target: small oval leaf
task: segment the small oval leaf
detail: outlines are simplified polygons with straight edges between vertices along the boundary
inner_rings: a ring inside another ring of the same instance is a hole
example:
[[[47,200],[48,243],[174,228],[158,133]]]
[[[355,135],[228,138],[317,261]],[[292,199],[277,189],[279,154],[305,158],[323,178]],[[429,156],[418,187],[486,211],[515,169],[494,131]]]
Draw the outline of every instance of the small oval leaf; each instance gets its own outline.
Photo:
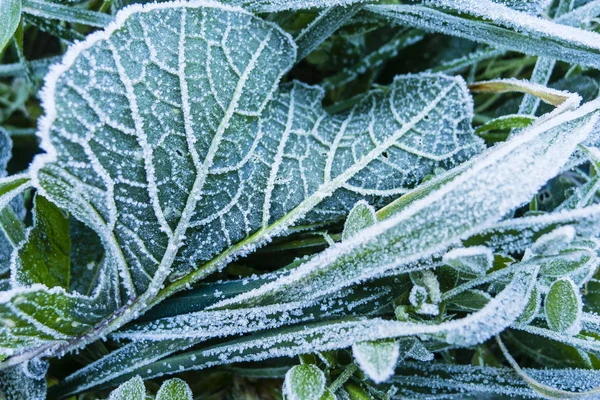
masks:
[[[360,342],[353,344],[352,349],[353,355],[356,362],[362,371],[372,380],[376,383],[380,383],[386,381],[394,372],[399,355],[399,346],[397,342],[393,341],[371,341],[367,342]]]
[[[174,378],[164,382],[160,388],[157,394],[156,400],[192,400],[193,398],[192,392],[190,388],[186,382],[178,378]]]
[[[121,385],[116,389],[110,393],[108,400],[145,400],[146,393],[144,383],[140,376],[135,376],[135,377],[126,382]]]
[[[581,296],[574,282],[569,278],[562,278],[555,281],[552,285],[545,299],[545,310],[546,318],[549,328],[555,331],[573,335],[578,333],[581,328],[582,303]]]
[[[309,364],[293,366],[285,375],[284,388],[284,392],[288,400],[320,400],[325,392],[325,375],[320,369],[313,365]]]
[[[346,240],[356,235],[360,231],[375,224],[377,220],[374,208],[362,199],[361,201],[357,202],[351,210],[345,223],[342,235],[342,240]]]

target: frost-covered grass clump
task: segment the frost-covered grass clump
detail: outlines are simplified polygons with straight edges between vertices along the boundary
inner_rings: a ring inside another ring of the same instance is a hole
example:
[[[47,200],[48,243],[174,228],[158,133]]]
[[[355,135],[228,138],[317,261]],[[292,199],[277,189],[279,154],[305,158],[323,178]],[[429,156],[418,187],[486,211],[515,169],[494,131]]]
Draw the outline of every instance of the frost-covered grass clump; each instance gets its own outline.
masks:
[[[303,0],[198,0],[138,4],[128,0],[0,0],[0,399],[279,399],[298,400],[495,397],[600,398],[600,147],[600,35],[599,0]]]

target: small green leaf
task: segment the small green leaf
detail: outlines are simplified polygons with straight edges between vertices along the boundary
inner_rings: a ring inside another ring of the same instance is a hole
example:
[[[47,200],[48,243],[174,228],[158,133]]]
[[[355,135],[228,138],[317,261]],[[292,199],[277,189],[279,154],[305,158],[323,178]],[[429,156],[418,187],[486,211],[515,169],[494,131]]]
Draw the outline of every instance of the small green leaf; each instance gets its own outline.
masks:
[[[285,375],[284,392],[288,400],[320,400],[321,396],[325,393],[325,375],[320,369],[313,365],[309,364],[293,366]]]
[[[360,369],[372,380],[376,383],[380,383],[386,381],[389,377],[393,375],[399,355],[399,344],[395,341],[370,341],[368,342],[360,342],[353,344],[352,349],[353,356]]]
[[[71,243],[69,235],[69,219],[61,210],[42,196],[37,195],[34,201],[35,205],[34,212],[34,226],[29,232],[27,240],[18,251],[16,278],[21,284],[30,285],[38,283],[51,287],[58,286],[67,289],[69,288]]]
[[[539,312],[541,305],[541,295],[536,285],[531,292],[529,300],[523,312],[516,322],[518,324],[526,325],[530,323],[535,317]]]
[[[411,358],[420,361],[431,361],[434,357],[432,353],[428,350],[418,338],[413,336],[414,337],[398,338],[399,352],[402,359]]]
[[[532,124],[535,119],[535,117],[528,115],[513,114],[500,117],[493,119],[478,127],[475,132],[479,135],[490,131],[501,130],[518,129],[525,128]]]
[[[348,217],[344,225],[344,229],[342,235],[342,240],[346,240],[356,235],[359,231],[375,224],[377,220],[374,208],[365,201],[359,201],[354,206],[349,213]]]
[[[580,293],[573,281],[569,278],[561,278],[554,282],[546,296],[544,305],[545,307],[546,320],[550,329],[559,332],[573,335],[579,332],[581,328],[582,302]]]
[[[475,246],[471,247],[454,249],[445,254],[442,259],[444,263],[460,271],[477,275],[483,275],[492,267],[494,258],[491,249],[484,246]]]
[[[186,382],[178,378],[174,378],[164,382],[157,393],[156,400],[192,400],[193,396],[190,388]]]
[[[337,398],[335,394],[328,388],[326,388],[324,394],[322,395],[320,400],[336,400]]]
[[[138,376],[137,376],[119,386],[118,388],[111,392],[108,400],[145,400],[146,393],[144,383],[142,379]]]
[[[0,55],[16,30],[20,21],[21,13],[21,0],[0,0]]]

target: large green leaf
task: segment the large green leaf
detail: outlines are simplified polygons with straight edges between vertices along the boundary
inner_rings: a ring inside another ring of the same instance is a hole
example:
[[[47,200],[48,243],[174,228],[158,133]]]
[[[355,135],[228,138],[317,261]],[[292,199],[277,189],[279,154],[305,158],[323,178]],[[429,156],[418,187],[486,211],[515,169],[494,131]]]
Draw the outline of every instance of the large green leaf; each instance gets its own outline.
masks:
[[[295,43],[281,29],[242,10],[212,3],[194,2],[132,6],[118,15],[114,24],[74,46],[48,76],[42,98],[46,112],[39,132],[46,154],[37,157],[31,170],[35,186],[42,194],[97,231],[114,264],[130,303],[96,335],[104,334],[129,320],[155,297],[167,278],[173,281],[160,295],[159,299],[216,270],[234,257],[247,253],[294,224],[340,220],[360,198],[380,203],[407,190],[438,166],[449,167],[481,150],[482,144],[471,129],[472,102],[462,79],[436,74],[399,76],[390,87],[373,90],[362,102],[343,114],[329,115],[320,106],[323,90],[296,82],[277,90],[279,79],[295,62]]]

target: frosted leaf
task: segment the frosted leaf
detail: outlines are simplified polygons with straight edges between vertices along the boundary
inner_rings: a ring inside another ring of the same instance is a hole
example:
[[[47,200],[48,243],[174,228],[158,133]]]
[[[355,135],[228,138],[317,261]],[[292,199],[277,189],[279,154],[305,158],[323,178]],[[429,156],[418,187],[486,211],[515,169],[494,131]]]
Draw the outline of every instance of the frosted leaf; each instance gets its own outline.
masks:
[[[377,222],[377,218],[375,214],[375,209],[366,202],[361,200],[360,202],[356,203],[349,213],[344,225],[342,236],[342,240],[346,240],[357,234],[361,230],[370,226]]]
[[[325,8],[341,6],[342,7],[346,7],[354,4],[365,3],[370,0],[223,0],[224,3],[238,5],[255,12],[265,13],[278,12],[290,10],[303,10],[313,8]]]
[[[543,235],[550,232],[559,227],[569,225],[574,227],[579,235],[586,237],[596,236],[600,231],[600,205],[593,205],[582,209],[572,210],[564,210],[543,215],[526,217],[504,220],[470,238],[465,241],[466,245],[484,244],[493,248],[499,252],[511,253],[524,251]]]
[[[537,239],[531,248],[531,252],[538,254],[549,254],[556,253],[561,250],[571,242],[574,240],[576,234],[576,230],[573,226],[567,225],[558,228],[544,235]]]
[[[127,329],[112,334],[112,338],[123,339],[159,341],[164,340],[190,338],[201,340],[217,337],[223,337],[276,328],[283,326],[322,320],[345,316],[370,314],[391,300],[391,289],[376,281],[371,284],[348,288],[334,295],[308,302],[277,304],[249,308],[202,311],[163,318],[144,323],[138,323]]]
[[[425,362],[433,360],[434,356],[423,344],[418,338],[414,337],[408,338],[400,338],[397,342],[399,346],[401,358],[404,360],[410,358]]]
[[[427,290],[425,287],[418,285],[414,285],[411,289],[409,296],[409,301],[412,306],[419,308],[424,304],[427,299],[428,295]]]
[[[159,296],[165,296],[210,273],[237,256],[244,255],[296,223],[339,221],[360,198],[379,203],[408,190],[438,166],[452,167],[481,150],[483,143],[471,130],[472,102],[463,79],[436,74],[398,76],[389,87],[375,89],[350,111],[329,116],[320,105],[324,90],[295,82],[276,90],[280,78],[295,62],[295,45],[289,36],[274,24],[268,23],[243,10],[208,1],[134,5],[121,12],[105,31],[98,32],[70,48],[62,61],[49,73],[42,96],[45,112],[39,132],[46,154],[37,156],[31,170],[37,190],[96,231],[110,256],[132,305],[123,308],[108,331],[128,321],[152,301],[168,278],[172,282]],[[160,46],[175,50],[158,52]]]
[[[390,382],[406,390],[415,389],[419,394],[428,393],[432,394],[428,398],[435,396],[443,398],[464,398],[466,393],[475,398],[485,398],[506,397],[524,399],[540,399],[540,394],[534,391],[512,368],[502,367],[498,368],[469,365],[460,365],[438,362],[423,363],[407,362],[400,365]],[[597,370],[575,369],[542,369],[524,368],[523,371],[540,382],[574,392],[580,392],[600,386],[600,375]],[[574,394],[573,398],[586,398]]]
[[[578,288],[570,278],[561,278],[553,283],[544,300],[544,307],[546,318],[548,325],[552,330],[571,335],[577,334],[581,329],[582,300]]]
[[[436,255],[463,240],[489,228],[508,213],[531,199],[545,182],[556,175],[580,142],[588,136],[597,118],[596,114],[600,101],[594,100],[573,111],[567,111],[532,126],[510,140],[494,147],[468,162],[467,167],[457,167],[460,172],[456,174],[450,171],[439,178],[442,183],[433,185],[436,190],[417,195],[414,200],[411,192],[407,196],[413,200],[385,220],[362,231],[360,235],[330,247],[273,282],[229,300],[225,300],[216,305],[251,304],[292,299],[312,298],[334,292],[342,287],[379,275],[389,270],[400,272],[414,269],[411,263]]]
[[[110,393],[108,400],[145,400],[146,396],[146,392],[143,380],[138,376],[135,377],[119,386],[119,387]]]
[[[368,315],[378,311],[383,304],[387,304],[393,299],[392,292],[383,282],[377,280],[369,284],[363,284],[349,288],[326,298],[314,302],[302,303],[282,304],[236,310],[227,310],[201,311],[164,318],[131,326],[126,330],[121,330],[111,334],[113,338],[135,340],[66,378],[59,386],[61,393],[69,393],[70,388],[83,385],[88,388],[92,382],[108,382],[131,370],[139,369],[143,372],[143,366],[181,350],[211,338],[275,329],[282,326],[350,316]]]
[[[16,237],[9,232],[3,230],[10,228],[3,223],[0,232],[0,273],[3,274],[9,271],[10,265],[10,260],[14,247],[12,242]],[[12,141],[8,132],[0,126],[0,178],[7,176],[6,168],[12,154]],[[14,218],[22,220],[25,214],[25,210],[23,202],[20,197],[15,197],[10,203],[10,209],[0,209],[0,213],[5,214],[10,214],[10,218]]]
[[[399,356],[399,343],[392,341],[377,341],[375,342],[361,342],[353,344],[352,349],[352,353],[355,361],[364,373],[372,380],[376,383],[383,383],[393,375]]]
[[[161,386],[156,396],[156,400],[192,400],[193,396],[192,392],[190,388],[185,381],[176,378],[165,381]]]
[[[71,245],[69,234],[69,221],[67,216],[58,208],[43,197],[38,195],[34,200],[33,226],[27,233],[27,237],[18,249],[14,259],[13,276],[14,286],[21,286],[37,284],[42,284],[50,288],[55,287],[69,288],[70,262],[69,256]]]
[[[49,288],[41,283],[28,286],[20,286],[0,293],[0,352],[7,355],[21,354],[25,360],[40,354],[54,354],[57,346],[66,344],[74,337],[82,336],[108,315],[121,306],[115,272],[110,268],[112,260],[109,256],[104,261],[97,287],[89,296],[84,296],[77,293],[68,293],[60,286]]]
[[[423,270],[421,271],[416,271],[409,274],[411,280],[415,285],[420,286],[426,289],[427,297],[432,303],[436,304],[441,301],[441,297],[440,286],[436,276],[432,270]]]
[[[564,25],[525,13],[514,10],[490,0],[463,0],[459,1],[447,0],[432,0],[425,3],[444,7],[440,9],[432,8],[421,5],[366,5],[365,9],[383,19],[403,25],[463,38],[488,44],[497,48],[516,51],[532,55],[557,58],[570,63],[587,65],[597,68],[600,64],[600,47],[598,34]]]
[[[494,258],[493,252],[490,248],[483,246],[472,246],[474,247],[458,248],[454,249],[444,254],[442,261],[446,264],[455,268],[460,271],[477,275],[484,275],[492,267]]]
[[[0,53],[2,53],[15,32],[19,24],[21,16],[21,0],[8,0],[0,2]]]
[[[47,387],[45,375],[48,368],[48,362],[39,359],[35,359],[26,363],[19,365],[6,368],[0,371],[0,397],[4,399],[15,400],[45,400]]]
[[[530,14],[539,14],[547,8],[552,2],[552,0],[491,0],[504,5],[510,8],[520,11],[526,12]]]
[[[311,364],[301,364],[293,367],[286,373],[284,383],[284,395],[287,400],[319,400],[324,393],[326,379],[324,373],[318,368]]]
[[[375,318],[348,318],[284,328],[284,330],[270,330],[259,335],[251,335],[205,348],[177,355],[147,364],[138,369],[133,368],[122,372],[122,357],[136,357],[135,348],[130,355],[124,354],[114,360],[112,379],[103,374],[103,366],[99,362],[97,366],[91,365],[73,375],[74,379],[68,378],[69,384],[61,393],[75,393],[84,389],[107,384],[138,374],[146,379],[180,372],[181,367],[185,370],[198,370],[214,366],[249,361],[255,361],[279,357],[292,357],[297,355],[350,347],[357,342],[421,335],[430,335],[449,344],[460,346],[469,346],[484,342],[513,324],[525,307],[530,293],[535,283],[536,268],[529,268],[525,271],[515,274],[507,286],[481,310],[463,318],[434,325],[426,323],[400,322]],[[145,342],[139,349],[161,345],[162,341],[150,346]],[[181,346],[181,342],[173,341],[165,341],[164,345],[171,343]]]
[[[468,290],[454,296],[449,299],[449,308],[452,309],[457,308],[462,311],[476,311],[482,308],[490,301],[491,297],[488,293],[480,290],[472,289],[473,290]]]
[[[567,277],[574,281],[577,286],[581,286],[590,280],[594,274],[600,262],[598,255],[598,246],[595,240],[579,240],[572,243],[572,245],[553,256],[547,256],[542,263],[540,270],[540,281],[549,286],[556,278]]]
[[[541,308],[541,293],[537,286],[535,286],[531,293],[527,304],[523,312],[519,317],[516,322],[518,324],[526,325],[533,321],[539,312]]]

